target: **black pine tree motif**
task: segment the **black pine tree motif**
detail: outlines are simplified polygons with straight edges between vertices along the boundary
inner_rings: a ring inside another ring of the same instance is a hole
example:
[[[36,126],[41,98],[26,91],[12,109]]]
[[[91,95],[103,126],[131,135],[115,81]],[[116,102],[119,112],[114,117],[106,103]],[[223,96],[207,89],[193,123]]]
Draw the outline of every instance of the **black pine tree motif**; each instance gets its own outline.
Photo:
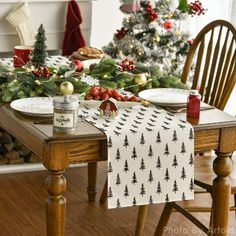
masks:
[[[135,160],[137,157],[136,148],[134,147],[133,149],[131,158],[133,158]]]
[[[190,155],[189,161],[189,165],[191,165],[191,167],[194,163],[194,160],[192,152]]]
[[[150,144],[148,156],[151,158],[153,156],[153,152],[152,147]]]
[[[126,134],[125,137],[123,146],[127,148],[129,145],[128,138]]]
[[[133,183],[135,185],[137,183],[137,179],[136,174],[137,173],[133,172],[132,182],[130,183]]]
[[[149,175],[149,179],[148,180],[150,183],[154,180],[153,175],[151,170],[150,169]]]
[[[116,160],[119,161],[121,159],[120,152],[119,148],[118,147],[116,154]]]
[[[158,181],[158,183],[156,193],[158,193],[158,196],[161,192],[161,188],[160,181]]]
[[[156,143],[161,143],[160,131],[159,133],[158,131],[156,139]]]
[[[181,149],[181,153],[184,153],[182,154],[186,153],[186,150],[184,142],[182,142]]]
[[[108,173],[112,173],[113,171],[113,170],[111,162],[109,162],[108,167]]]
[[[186,177],[185,168],[183,166],[181,174],[181,178],[184,180]]]
[[[113,195],[111,187],[109,187],[108,192],[108,196],[107,194],[108,198],[114,197],[113,196]]]
[[[144,196],[142,195],[146,194],[144,186],[144,184],[142,182],[140,194],[140,195]]]
[[[121,207],[119,199],[117,199],[116,207],[119,208]]]
[[[136,203],[136,198],[134,196],[133,200],[133,204],[132,202],[133,206],[136,206],[137,202]]]
[[[120,185],[121,184],[121,180],[118,172],[116,179],[116,185]]]
[[[165,173],[165,177],[164,180],[169,181],[170,180],[168,168],[167,168]]]
[[[195,190],[194,189],[194,182],[192,178],[191,179],[189,189],[191,191]]]
[[[176,180],[175,179],[173,186],[173,190],[172,191],[176,193],[178,190],[178,188]]]
[[[172,166],[174,166],[176,168],[178,165],[177,158],[175,154],[174,157]]]
[[[124,168],[123,170],[127,173],[127,171],[129,171],[128,163],[126,159],[125,161]]]
[[[144,145],[145,143],[145,141],[143,133],[142,132],[140,140],[140,144]]]
[[[140,165],[140,170],[142,170],[142,171],[146,168],[145,165],[143,158],[142,159]]]
[[[160,169],[161,167],[160,155],[159,157],[158,155],[156,166],[156,168]]]
[[[186,198],[184,191],[182,194],[182,199],[183,201],[187,199]]]
[[[127,198],[129,195],[128,187],[129,186],[125,185],[124,196]]]
[[[153,200],[152,195],[150,195],[149,200],[149,204],[153,204]]]
[[[189,134],[189,138],[190,140],[194,139],[193,129],[191,127]]]
[[[164,155],[169,155],[169,148],[167,143],[166,145]]]
[[[166,196],[165,201],[168,202],[169,202],[169,197],[167,193]]]
[[[178,140],[176,130],[174,130],[172,141],[176,142]]]

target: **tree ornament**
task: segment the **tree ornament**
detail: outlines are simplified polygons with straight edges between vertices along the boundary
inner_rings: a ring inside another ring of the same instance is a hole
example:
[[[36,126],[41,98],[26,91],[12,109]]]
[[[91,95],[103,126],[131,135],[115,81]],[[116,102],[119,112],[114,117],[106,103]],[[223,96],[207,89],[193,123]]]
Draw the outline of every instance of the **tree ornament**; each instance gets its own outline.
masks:
[[[73,60],[73,62],[75,66],[76,71],[79,72],[83,71],[84,67],[83,68],[83,63],[79,60]]]
[[[141,86],[141,87],[145,86],[147,82],[147,78],[145,74],[143,73],[141,74],[139,74],[135,75],[134,79],[134,83]]]
[[[69,95],[73,94],[74,90],[74,87],[72,83],[67,81],[64,82],[63,82],[60,84],[60,88],[59,88],[62,95]]]
[[[205,14],[205,10],[202,6],[202,3],[198,0],[194,1],[196,2],[191,2],[190,10],[190,14],[193,16],[194,15],[199,15],[203,14],[203,15]]]
[[[131,59],[130,61],[128,58],[124,58],[126,59],[122,60],[120,66],[121,66],[121,70],[124,71],[133,71],[135,68],[135,61]]]
[[[166,20],[164,23],[164,28],[168,30],[172,29],[174,26],[174,22],[173,24],[170,20]]]
[[[151,5],[152,4],[148,3],[145,8],[146,17],[150,20],[148,21],[153,21],[157,19],[158,17],[157,13],[155,11]]]
[[[118,29],[116,34],[115,32],[115,38],[119,40],[123,38],[128,32],[129,30],[124,28],[123,26],[119,31]]]
[[[170,10],[173,12],[174,11],[178,8],[179,4],[179,0],[170,0],[168,5]]]
[[[32,53],[32,57],[31,61],[34,67],[35,66],[37,68],[41,66],[45,66],[46,62],[46,59],[47,55],[48,55],[46,51],[47,47],[45,42],[46,42],[45,30],[43,26],[43,24],[41,24],[38,30],[38,32],[35,38],[36,40],[34,44],[34,48]]]
[[[36,76],[40,77],[49,78],[50,75],[49,68],[45,66],[46,67],[39,66],[41,67],[39,67],[31,72]]]
[[[154,42],[152,43],[159,43],[161,39],[159,35],[155,35],[157,36],[153,37],[152,41]]]

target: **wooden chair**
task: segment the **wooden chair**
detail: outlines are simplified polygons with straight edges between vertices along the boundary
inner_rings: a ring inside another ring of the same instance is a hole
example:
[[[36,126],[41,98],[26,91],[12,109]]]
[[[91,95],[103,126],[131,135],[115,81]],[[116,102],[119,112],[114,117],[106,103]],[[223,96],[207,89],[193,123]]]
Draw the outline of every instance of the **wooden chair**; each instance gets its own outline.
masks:
[[[223,20],[216,20],[205,26],[200,32],[195,39],[189,50],[181,78],[182,83],[191,83],[191,88],[199,90],[202,101],[223,110],[227,102],[236,82],[236,52],[235,48],[236,40],[236,31],[233,25]],[[155,235],[159,236],[163,234],[163,229],[166,225],[173,209],[180,212],[184,215],[205,232],[209,230],[188,211],[211,211],[211,208],[194,207],[187,210],[183,208],[176,203],[166,203],[156,230]],[[195,179],[195,184],[204,189],[202,192],[207,192],[212,193],[212,182],[214,175],[210,167],[206,169],[206,165],[202,163],[203,167],[195,170],[199,172],[200,179]],[[142,235],[148,208],[148,206],[140,206],[136,226],[135,236]],[[101,204],[105,202],[107,197],[107,183],[106,181],[100,200]],[[189,76],[194,66],[194,75],[192,81],[189,81]],[[232,194],[236,194],[236,180],[234,187],[232,183]],[[203,169],[205,174],[201,173]],[[236,210],[236,207],[230,209]]]
[[[194,74],[191,89],[198,89],[202,97],[202,101],[214,106],[219,109],[223,110],[235,85],[236,79],[236,31],[233,25],[223,20],[216,20],[205,26],[196,37],[189,51],[183,71],[181,81],[184,83],[188,82],[189,75],[195,59],[196,59]],[[204,225],[189,212],[197,212],[213,211],[213,208],[193,207],[185,208],[174,202],[172,203],[166,203],[154,235],[163,235],[163,231],[173,210],[181,213],[189,219],[193,223],[207,234],[209,229]],[[212,183],[215,176],[210,166],[205,164],[208,158],[204,156],[202,157],[198,156],[197,158],[201,158],[203,163],[199,166],[195,166],[195,184],[203,189],[212,195],[213,191]],[[236,211],[236,181],[231,178],[231,192],[234,196],[234,200],[235,205],[229,209]],[[210,227],[212,222],[210,218]]]

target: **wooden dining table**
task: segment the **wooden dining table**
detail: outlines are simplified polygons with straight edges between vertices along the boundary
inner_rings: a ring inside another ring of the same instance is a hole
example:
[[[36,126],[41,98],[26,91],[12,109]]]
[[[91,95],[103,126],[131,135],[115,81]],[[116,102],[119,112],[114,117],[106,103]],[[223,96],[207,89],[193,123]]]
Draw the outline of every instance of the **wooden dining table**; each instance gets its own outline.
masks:
[[[59,133],[53,131],[52,119],[43,117],[34,117],[19,113],[10,108],[9,104],[5,104],[0,107],[0,126],[11,134],[41,158],[43,164],[48,171],[48,175],[45,186],[49,195],[46,201],[46,214],[47,236],[64,236],[66,212],[66,200],[64,196],[66,189],[66,179],[64,176],[65,171],[69,168],[71,163],[88,163],[88,186],[87,190],[90,201],[94,201],[96,192],[96,170],[98,161],[106,160],[107,156],[107,141],[104,133],[81,118],[78,123],[78,128],[73,134]],[[202,111],[199,121],[194,121],[193,124],[195,135],[195,152],[202,152],[210,150],[216,150],[217,158],[214,160],[213,169],[217,176],[213,182],[213,205],[214,209],[213,220],[213,235],[227,235],[231,187],[229,176],[232,169],[232,163],[229,156],[236,148],[236,118],[216,109]],[[174,114],[179,118],[186,119],[186,112]]]

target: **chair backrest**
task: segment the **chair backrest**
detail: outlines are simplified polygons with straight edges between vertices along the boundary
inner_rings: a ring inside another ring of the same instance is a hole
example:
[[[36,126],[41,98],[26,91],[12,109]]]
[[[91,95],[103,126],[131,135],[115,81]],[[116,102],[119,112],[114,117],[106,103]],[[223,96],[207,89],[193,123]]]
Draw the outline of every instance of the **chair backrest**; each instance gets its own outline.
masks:
[[[193,66],[195,67],[191,89],[198,89],[202,97],[202,101],[214,106],[219,109],[223,110],[235,85],[236,79],[236,30],[232,24],[223,20],[217,20],[208,24],[202,29],[194,40],[189,50],[186,60],[181,78],[182,83],[186,83],[189,77],[189,74]]]

